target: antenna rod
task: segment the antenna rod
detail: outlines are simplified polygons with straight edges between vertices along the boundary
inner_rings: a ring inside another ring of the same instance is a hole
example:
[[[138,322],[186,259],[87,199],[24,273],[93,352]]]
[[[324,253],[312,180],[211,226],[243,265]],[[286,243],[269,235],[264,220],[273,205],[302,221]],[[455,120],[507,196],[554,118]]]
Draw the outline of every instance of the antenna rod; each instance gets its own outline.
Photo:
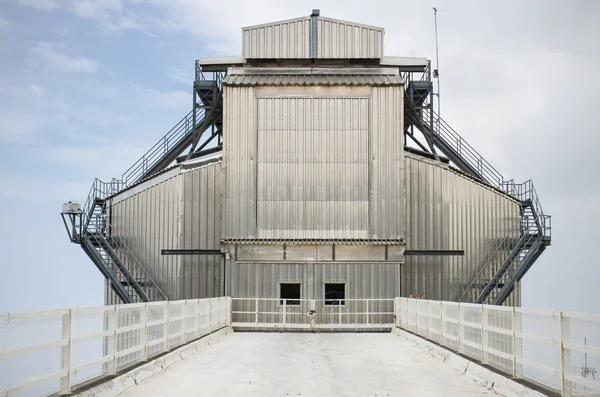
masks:
[[[435,31],[436,53],[436,73],[434,73],[434,77],[437,78],[438,88],[437,94],[438,100],[438,113],[438,124],[440,123],[439,119],[441,115],[440,108],[440,89],[439,66],[439,57],[438,40],[437,17],[437,8],[433,6],[434,16]]]

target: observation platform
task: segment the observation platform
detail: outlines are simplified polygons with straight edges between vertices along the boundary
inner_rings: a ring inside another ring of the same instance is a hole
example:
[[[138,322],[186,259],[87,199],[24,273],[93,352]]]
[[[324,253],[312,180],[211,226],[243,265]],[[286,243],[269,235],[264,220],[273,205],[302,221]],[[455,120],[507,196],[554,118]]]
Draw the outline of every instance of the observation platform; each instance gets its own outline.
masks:
[[[253,396],[371,396],[492,396],[497,394],[477,383],[467,374],[462,374],[394,334],[388,333],[280,333],[230,332],[227,336],[200,353],[196,353],[119,395],[124,397],[143,396]]]

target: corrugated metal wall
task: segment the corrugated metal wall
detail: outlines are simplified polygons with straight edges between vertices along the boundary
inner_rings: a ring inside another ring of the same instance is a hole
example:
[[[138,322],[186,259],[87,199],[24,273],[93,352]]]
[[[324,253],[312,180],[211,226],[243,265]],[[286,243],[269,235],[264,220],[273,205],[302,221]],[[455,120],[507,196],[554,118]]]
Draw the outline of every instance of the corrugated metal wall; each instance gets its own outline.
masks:
[[[404,123],[403,116],[403,99],[404,91],[402,86],[387,86],[383,87],[373,87],[372,96],[372,123],[370,140],[371,154],[370,190],[372,195],[370,201],[371,237],[380,239],[395,238],[404,238],[405,233],[404,180],[404,156],[403,129]]]
[[[224,191],[223,238],[302,238],[311,237],[334,238],[361,238],[396,239],[404,237],[403,138],[403,90],[401,85],[374,87],[277,87],[276,93],[268,87],[259,89],[270,94],[254,98],[255,89],[249,87],[225,86],[224,127],[229,137],[224,147]],[[261,181],[257,199],[257,172]],[[370,196],[369,205],[365,205],[365,193]],[[365,153],[371,153],[367,160],[372,164],[365,164]],[[365,231],[367,220],[369,229]]]
[[[178,244],[179,194],[181,178],[173,177],[140,192],[122,201],[118,201],[118,195],[111,207],[110,221],[112,226],[111,233],[123,238],[124,242],[165,294],[170,298],[179,296],[179,286],[177,281],[179,272],[179,256],[161,256],[160,250],[177,248]]]
[[[462,294],[467,286],[506,236],[514,236],[518,234],[519,220],[519,204],[514,200],[463,175],[445,166],[417,156],[406,154],[406,180],[407,228],[406,241],[408,250],[465,250],[465,256],[406,256],[406,262],[402,269],[402,296],[413,294],[424,294],[427,299],[442,300],[457,300]],[[508,251],[499,254],[506,256]]]
[[[231,260],[228,281],[228,293],[237,298],[278,298],[279,282],[301,282],[301,299],[316,299],[321,301],[317,303],[316,311],[317,321],[321,323],[338,323],[339,306],[323,306],[325,283],[345,283],[345,299],[388,298],[398,296],[400,292],[400,263],[241,263]],[[287,308],[288,322],[306,324],[310,321],[306,314],[310,309],[309,304],[306,300],[299,306]],[[256,303],[252,300],[233,300],[233,311],[254,312]],[[366,312],[366,302],[345,301],[345,312],[362,313]],[[259,310],[263,312],[276,313],[281,312],[278,301],[259,301]],[[393,302],[381,302],[370,302],[369,309],[372,313],[392,311]],[[358,324],[366,322],[365,315],[345,315],[341,322]],[[281,320],[279,314],[269,314],[259,317],[260,322],[277,322]],[[254,314],[234,314],[234,321],[254,321]],[[371,323],[383,322],[383,316],[371,315]]]
[[[258,193],[258,238],[368,238],[368,148],[369,98],[259,98],[257,102],[258,108],[258,169],[257,173]]]
[[[397,297],[400,292],[400,263],[277,263],[235,262],[230,259],[230,264],[228,284],[229,292],[236,297],[253,297],[278,298],[277,283],[283,281],[292,281],[301,282],[301,299],[324,299],[324,282],[346,282],[346,299],[379,298]]]
[[[183,190],[180,200],[183,205],[183,211],[181,215],[181,228],[179,240],[179,249],[205,249],[220,250],[221,204],[221,185],[222,177],[220,163],[215,163],[210,165],[197,168],[181,174]],[[223,283],[221,271],[221,255],[185,255],[180,257],[180,272],[179,276],[180,292],[178,299],[192,299],[214,297],[223,295]]]
[[[220,256],[194,256],[161,255],[161,249],[220,249],[221,178],[220,161],[183,172],[120,201],[117,195],[111,208],[112,233],[121,237],[140,262],[146,266],[146,270],[170,300],[201,298],[218,296],[222,285]]]
[[[318,18],[318,58],[361,58],[366,59],[383,57],[383,42],[384,30],[380,28],[357,24],[325,18]]]
[[[223,125],[228,137],[223,148],[223,200],[222,238],[257,238],[256,227],[256,166],[257,140],[255,118],[255,100],[253,87],[236,87],[224,86],[224,106]]]
[[[242,28],[243,40],[243,57],[248,59],[252,58],[265,59],[263,58],[280,59],[290,58],[295,59],[309,58],[309,24],[310,18],[304,17],[302,18],[249,27]]]

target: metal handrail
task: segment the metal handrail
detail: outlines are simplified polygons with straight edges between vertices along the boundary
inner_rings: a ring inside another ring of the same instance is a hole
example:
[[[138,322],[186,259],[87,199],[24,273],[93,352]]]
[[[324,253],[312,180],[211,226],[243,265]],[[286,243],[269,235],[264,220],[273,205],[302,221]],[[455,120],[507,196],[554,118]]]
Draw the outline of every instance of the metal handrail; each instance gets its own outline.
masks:
[[[123,187],[127,187],[136,182],[141,178],[147,170],[151,168],[167,154],[171,149],[179,144],[195,127],[193,125],[194,109],[185,116],[164,136],[155,144],[139,159],[127,170],[122,174]],[[202,108],[196,108],[196,114],[197,120],[201,122],[202,116],[206,110]]]
[[[109,182],[104,182],[96,178],[93,183],[82,212],[81,235],[91,236],[97,240],[97,234],[92,234],[90,228],[90,223],[106,242],[107,246],[112,247],[104,234],[106,230],[111,230],[112,226],[104,215],[101,220],[97,219],[92,224],[93,213],[95,205],[94,203],[97,198],[101,199],[105,199],[119,191],[122,186],[122,181],[116,180]],[[146,281],[152,284],[152,289],[159,293],[157,297],[155,293],[152,300],[167,300],[167,296],[149,274],[141,263],[122,238],[118,236],[111,235],[110,238],[118,242],[120,247],[123,247],[134,263],[137,273],[143,276]],[[140,289],[141,288],[133,276],[131,277]],[[107,207],[106,201],[102,206]]]
[[[481,277],[483,273],[487,271],[490,265],[494,260],[496,258],[496,254],[502,249],[506,249],[505,244],[509,242],[509,240],[515,240],[520,238],[515,236],[511,234],[506,236],[493,252],[490,256],[486,262],[481,268],[474,278],[464,291],[457,301],[463,302],[463,298],[469,294],[474,284],[481,281]]]
[[[485,181],[497,188],[501,188],[504,179],[501,173],[498,171],[486,160],[447,123],[436,113],[432,111],[433,115],[433,125],[432,132],[447,142],[449,146],[453,147],[462,158],[472,167],[478,171]],[[429,109],[424,109],[422,115],[424,122],[427,123],[431,117]]]
[[[122,237],[111,234],[110,239],[117,241],[119,249],[125,249],[126,253],[134,262],[136,273],[141,275],[144,279],[144,281],[152,283],[152,288],[156,290],[159,294],[158,299],[150,299],[153,300],[168,300],[166,295],[150,275],[125,242]],[[99,233],[113,251],[113,254],[122,261],[117,252],[114,252],[114,248],[104,234],[105,233]],[[104,230],[112,230],[113,228],[109,221],[105,217],[102,221],[104,224]],[[137,286],[141,288],[134,277],[132,277]]]

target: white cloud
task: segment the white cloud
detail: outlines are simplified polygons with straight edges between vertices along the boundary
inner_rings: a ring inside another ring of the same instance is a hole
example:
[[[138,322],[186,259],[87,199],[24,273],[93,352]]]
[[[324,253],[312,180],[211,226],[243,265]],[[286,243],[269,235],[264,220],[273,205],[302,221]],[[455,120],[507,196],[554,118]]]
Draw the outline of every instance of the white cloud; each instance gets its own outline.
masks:
[[[4,18],[0,16],[0,28],[10,29],[13,25],[11,22]]]
[[[37,84],[30,84],[28,88],[29,88],[30,92],[34,94],[36,97],[40,99],[44,97],[46,92],[44,88]]]
[[[54,0],[17,0],[17,4],[21,6],[25,6],[30,7],[41,10],[45,10],[46,11],[55,9],[58,7],[58,3]]]
[[[2,120],[2,124],[0,127],[0,142],[22,144],[29,143],[40,126],[37,120],[30,115],[27,111],[15,109],[7,109],[0,106],[0,120]]]
[[[39,42],[30,52],[33,56],[38,56],[46,67],[62,72],[69,73],[94,73],[98,70],[100,65],[96,62],[86,57],[73,56],[73,57],[66,55],[56,50],[54,44],[47,42]]]
[[[192,104],[192,93],[190,92],[180,90],[176,91],[162,92],[152,89],[140,87],[137,87],[140,93],[142,99],[146,105],[161,108],[170,109],[181,108],[179,109],[190,111]]]
[[[168,72],[168,77],[175,82],[189,85],[193,82],[194,78],[193,74],[193,70],[189,69],[190,70],[184,70],[176,68],[170,68]]]

